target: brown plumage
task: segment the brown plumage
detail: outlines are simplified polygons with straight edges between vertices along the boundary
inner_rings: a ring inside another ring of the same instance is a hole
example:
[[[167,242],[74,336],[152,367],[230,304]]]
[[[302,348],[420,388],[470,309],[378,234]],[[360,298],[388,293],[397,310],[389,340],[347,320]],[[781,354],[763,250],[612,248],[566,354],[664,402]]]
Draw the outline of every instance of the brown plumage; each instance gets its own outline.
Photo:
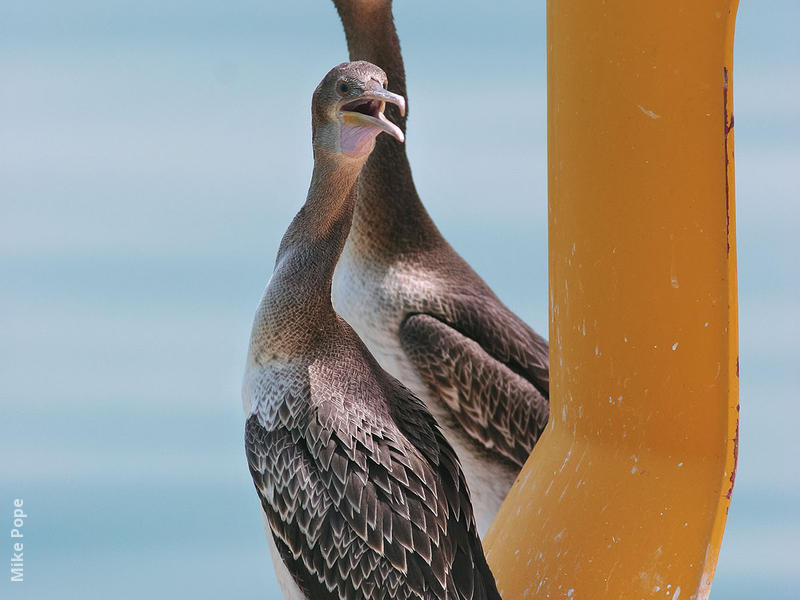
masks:
[[[470,486],[480,532],[485,531],[545,426],[549,412],[548,343],[508,309],[445,240],[422,205],[415,188],[404,146],[385,136],[379,140],[361,175],[352,228],[334,279],[333,293],[335,309],[351,324],[383,367],[421,397],[435,416],[460,457]],[[405,96],[405,73],[389,0],[334,0],[344,26],[351,58],[368,60],[387,71],[392,91]],[[406,120],[390,108],[388,114],[405,132]]]
[[[401,139],[403,135],[380,115],[381,101],[402,106],[402,98],[386,93],[384,72],[367,62],[346,63],[332,70],[315,91],[312,108],[314,167],[309,195],[281,241],[273,275],[267,286],[254,321],[243,391],[246,416],[245,442],[248,463],[259,498],[276,569],[285,596],[292,600],[471,600],[499,600],[494,579],[486,563],[473,516],[467,485],[455,454],[422,402],[380,367],[350,326],[334,312],[331,302],[331,279],[350,227],[355,200],[357,178],[378,133],[383,130]]]

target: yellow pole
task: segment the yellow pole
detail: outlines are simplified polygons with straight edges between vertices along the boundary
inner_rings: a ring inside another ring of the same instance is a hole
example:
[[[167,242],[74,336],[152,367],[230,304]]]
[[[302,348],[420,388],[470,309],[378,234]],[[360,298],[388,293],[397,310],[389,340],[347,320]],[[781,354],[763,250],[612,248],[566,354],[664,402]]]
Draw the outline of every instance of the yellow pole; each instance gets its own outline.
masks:
[[[528,598],[706,598],[710,590],[734,480],[738,437],[737,311],[733,189],[732,42],[737,0],[607,1],[547,1],[551,391],[551,415],[548,427],[484,540],[504,600]]]

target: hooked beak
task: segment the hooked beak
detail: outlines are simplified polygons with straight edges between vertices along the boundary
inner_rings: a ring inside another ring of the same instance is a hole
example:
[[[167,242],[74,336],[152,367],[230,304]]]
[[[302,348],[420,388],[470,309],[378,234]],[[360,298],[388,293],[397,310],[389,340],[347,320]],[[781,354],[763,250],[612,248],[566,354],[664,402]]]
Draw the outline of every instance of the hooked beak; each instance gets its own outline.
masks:
[[[401,115],[405,116],[405,101],[403,97],[388,91],[376,83],[366,90],[358,98],[349,101],[340,107],[340,116],[343,122],[351,126],[368,127],[374,127],[391,135],[400,142],[404,142],[404,135],[401,129],[384,116],[384,112],[387,102],[397,106]]]

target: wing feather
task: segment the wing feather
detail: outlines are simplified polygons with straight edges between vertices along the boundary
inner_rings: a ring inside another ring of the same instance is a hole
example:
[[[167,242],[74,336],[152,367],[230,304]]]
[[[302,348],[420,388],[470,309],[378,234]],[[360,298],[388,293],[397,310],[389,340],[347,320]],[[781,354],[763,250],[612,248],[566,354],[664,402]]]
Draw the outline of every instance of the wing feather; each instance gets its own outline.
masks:
[[[269,413],[278,417],[267,426],[253,413],[246,422],[246,449],[250,470],[278,550],[296,583],[307,597],[323,600],[388,599],[500,599],[484,557],[472,515],[468,490],[456,456],[422,403],[398,382],[377,370],[380,375],[372,385],[347,386],[347,395],[358,393],[364,397],[339,398],[334,390],[324,402],[315,388],[315,401],[292,396],[286,389],[297,390],[298,386],[281,388],[286,396],[279,401],[289,407]],[[354,406],[369,407],[376,397],[383,398],[387,410],[355,410]],[[371,355],[361,359],[370,364]],[[365,377],[357,371],[353,378]]]
[[[450,410],[453,417],[470,437],[487,449],[496,452],[521,467],[524,463],[546,425],[549,414],[547,344],[533,332],[514,330],[514,334],[490,336],[487,332],[489,315],[480,318],[471,311],[457,311],[452,314],[460,317],[457,327],[432,315],[419,313],[408,316],[401,325],[399,335],[403,349],[426,384]]]

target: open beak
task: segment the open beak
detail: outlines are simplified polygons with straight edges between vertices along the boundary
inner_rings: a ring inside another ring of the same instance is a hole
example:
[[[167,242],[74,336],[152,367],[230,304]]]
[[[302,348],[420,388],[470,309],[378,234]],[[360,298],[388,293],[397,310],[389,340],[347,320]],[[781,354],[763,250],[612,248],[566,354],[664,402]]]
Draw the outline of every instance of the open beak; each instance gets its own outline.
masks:
[[[401,115],[405,115],[405,101],[403,97],[380,87],[376,83],[372,88],[364,91],[359,97],[344,104],[340,109],[340,115],[343,122],[351,126],[374,127],[391,135],[400,142],[404,142],[404,135],[401,129],[385,117],[384,112],[387,103],[394,104],[399,108]]]

